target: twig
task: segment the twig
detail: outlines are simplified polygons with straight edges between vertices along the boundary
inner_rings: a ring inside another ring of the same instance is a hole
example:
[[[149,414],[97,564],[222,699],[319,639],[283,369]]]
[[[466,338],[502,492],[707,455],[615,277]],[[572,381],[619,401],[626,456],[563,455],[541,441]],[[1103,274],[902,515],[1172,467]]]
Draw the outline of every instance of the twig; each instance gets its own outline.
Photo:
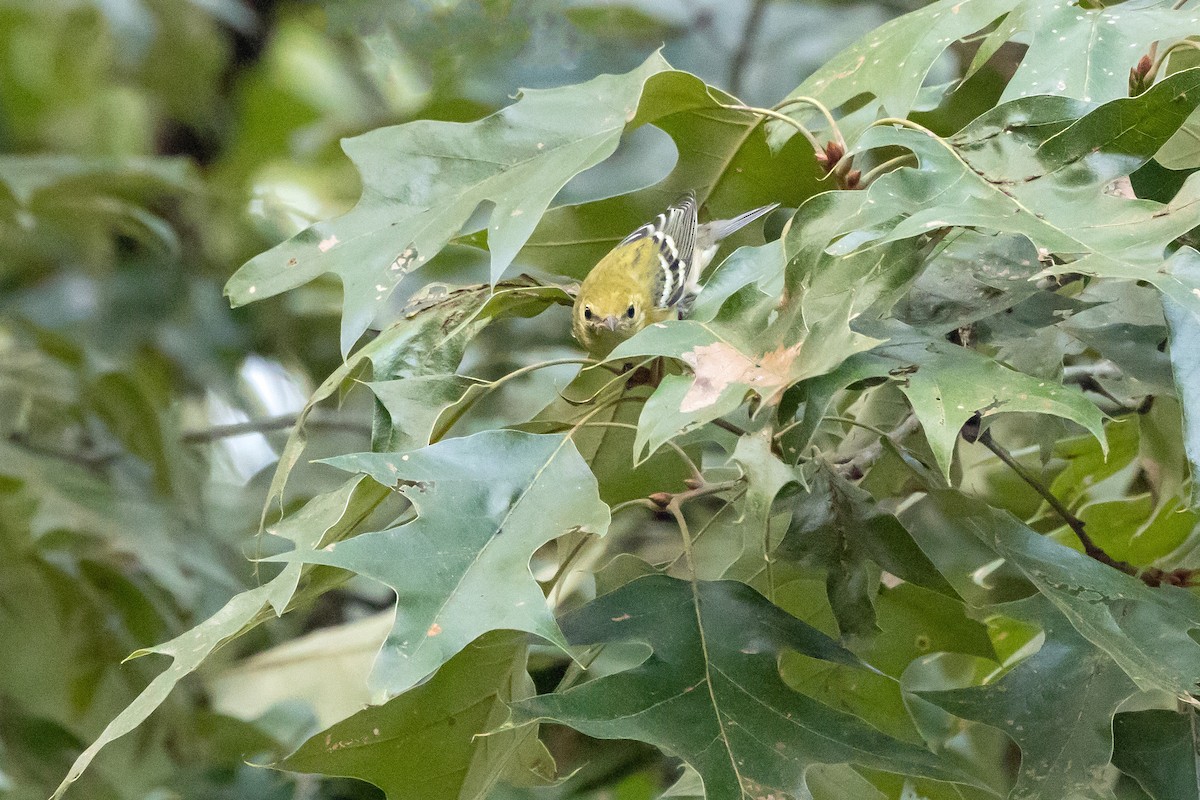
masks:
[[[72,463],[89,470],[98,470],[121,456],[119,451],[102,452],[88,449],[74,450],[61,450],[34,442],[20,432],[11,432],[6,439],[11,443],[31,453]]]
[[[742,82],[748,61],[754,50],[754,44],[768,4],[771,0],[755,0],[750,7],[739,44],[731,60],[729,83],[731,93],[737,96],[742,94]]]
[[[1041,496],[1072,530],[1082,545],[1086,554],[1092,558],[1129,575],[1138,576],[1139,572],[1135,566],[1127,562],[1114,559],[1102,548],[1095,543],[1086,531],[1084,522],[1077,517],[1039,480],[1022,465],[1002,446],[996,443],[989,430],[984,430],[976,440],[985,446]]]
[[[186,432],[182,434],[181,441],[188,444],[202,444],[225,438],[248,434],[288,429],[295,426],[298,420],[299,414],[292,414],[218,426]],[[332,430],[340,430],[368,434],[372,433],[370,425],[355,421],[310,419],[305,422],[306,427],[326,428]]]
[[[745,436],[748,432],[740,427],[721,418],[716,418],[709,423],[738,436]]]
[[[883,440],[887,439],[898,445],[901,441],[921,426],[915,414],[911,413],[889,433],[848,418],[828,418],[859,426],[876,433],[877,437],[872,443],[850,456],[838,459],[834,462],[839,472],[849,480],[857,480],[863,478],[866,470],[883,456]]]

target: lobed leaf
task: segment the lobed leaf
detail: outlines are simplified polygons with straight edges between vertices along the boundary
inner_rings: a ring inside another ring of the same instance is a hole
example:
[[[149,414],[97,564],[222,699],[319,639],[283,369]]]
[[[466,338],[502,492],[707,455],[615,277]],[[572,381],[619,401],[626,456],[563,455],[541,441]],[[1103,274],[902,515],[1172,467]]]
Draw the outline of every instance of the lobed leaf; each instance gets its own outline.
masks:
[[[481,203],[492,202],[488,241],[491,254],[491,279],[496,282],[518,252],[559,190],[575,175],[611,155],[635,111],[646,80],[669,67],[657,53],[626,75],[603,75],[580,85],[548,90],[525,90],[520,101],[476,123],[451,123],[423,120],[377,130],[343,141],[343,147],[363,177],[364,191],[356,207],[337,219],[320,222],[246,263],[229,281],[225,291],[234,305],[241,305],[300,286],[326,273],[335,273],[343,284],[342,352],[347,353],[403,278],[438,253],[461,229]]]
[[[494,632],[485,635],[449,660],[428,682],[379,706],[369,707],[306,740],[293,754],[271,766],[291,771],[358,778],[381,788],[390,800],[481,800],[490,794],[497,781],[506,778],[515,782],[546,781],[553,773],[553,764],[534,727],[490,733],[508,717],[507,703],[531,695],[533,686],[525,672],[526,648],[520,633]]]
[[[638,641],[648,643],[654,652],[641,665],[556,694],[543,695],[514,705],[514,721],[556,720],[598,738],[631,738],[649,742],[682,759],[702,776],[707,797],[753,797],[774,791],[804,795],[806,771],[815,764],[849,762],[878,769],[969,783],[970,779],[920,747],[893,739],[853,717],[790,690],[779,677],[778,659],[786,651],[796,651],[822,660],[854,666],[859,660],[824,635],[775,607],[746,585],[730,581],[690,583],[661,576],[647,576],[628,584],[563,617],[563,630],[574,644]]]
[[[595,479],[568,436],[531,434],[514,431],[489,431],[446,441],[409,453],[362,453],[331,458],[325,462],[348,471],[363,473],[406,496],[418,515],[413,522],[361,535],[321,550],[299,550],[273,557],[282,562],[322,564],[343,568],[393,587],[397,596],[395,622],[373,669],[370,684],[377,697],[389,698],[411,688],[484,633],[494,630],[527,631],[563,648],[567,645],[528,566],[535,549],[560,536],[576,530],[602,535],[608,527],[610,513],[599,497]]]

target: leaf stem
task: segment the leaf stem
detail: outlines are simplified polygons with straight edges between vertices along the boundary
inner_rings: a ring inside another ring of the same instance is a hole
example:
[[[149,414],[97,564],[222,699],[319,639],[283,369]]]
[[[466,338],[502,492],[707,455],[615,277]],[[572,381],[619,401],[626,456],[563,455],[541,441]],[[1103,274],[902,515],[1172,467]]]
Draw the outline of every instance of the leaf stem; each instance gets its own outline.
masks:
[[[645,359],[629,369],[618,373],[588,398],[581,400],[572,400],[559,393],[559,397],[570,405],[577,406],[587,405],[595,401],[611,387],[619,383],[628,383],[636,373],[640,369],[653,361],[657,357],[651,357]],[[604,363],[599,365],[603,367]]]
[[[1187,39],[1183,39],[1173,43],[1165,48],[1161,53],[1152,56],[1154,63],[1149,74],[1152,76],[1157,76],[1161,68],[1166,62],[1168,58],[1174,51],[1182,49],[1200,49],[1200,43]],[[1156,46],[1159,42],[1155,42],[1152,47]]]
[[[771,109],[735,104],[718,104],[723,108],[730,110],[741,111],[750,113],[784,122],[796,129],[809,143],[816,154],[824,153],[824,148],[816,138],[803,124],[792,118]]]
[[[825,117],[835,141],[845,150],[847,149],[846,142],[837,123],[828,107],[817,99],[807,96],[797,96],[783,101],[770,109],[777,112],[789,106],[802,104],[811,106]]]
[[[682,447],[672,440],[667,440],[663,443],[674,450],[689,468],[693,480],[703,484],[704,478],[700,469]],[[633,424],[615,421],[586,422],[583,427],[610,427],[626,429],[637,431],[637,426]]]
[[[599,363],[592,359],[575,357],[549,360],[524,366],[486,384],[480,392],[472,399],[454,410],[444,422],[439,421],[437,428],[438,433],[433,439],[438,440],[443,438],[453,427],[464,416],[482,399],[499,387],[511,380],[541,369],[556,366],[571,364],[579,364],[590,365]]]
[[[863,186],[867,186],[876,179],[893,168],[908,160],[915,160],[915,155],[910,152],[890,159],[872,168],[866,172],[860,180],[860,182]]]

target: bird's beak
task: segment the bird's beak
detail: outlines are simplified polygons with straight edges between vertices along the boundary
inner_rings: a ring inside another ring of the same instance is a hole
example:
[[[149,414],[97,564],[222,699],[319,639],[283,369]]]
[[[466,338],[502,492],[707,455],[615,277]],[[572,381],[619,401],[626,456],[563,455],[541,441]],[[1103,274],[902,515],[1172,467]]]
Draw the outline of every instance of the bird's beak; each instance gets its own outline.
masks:
[[[611,332],[615,332],[618,325],[618,318],[615,316],[606,316],[600,324]]]

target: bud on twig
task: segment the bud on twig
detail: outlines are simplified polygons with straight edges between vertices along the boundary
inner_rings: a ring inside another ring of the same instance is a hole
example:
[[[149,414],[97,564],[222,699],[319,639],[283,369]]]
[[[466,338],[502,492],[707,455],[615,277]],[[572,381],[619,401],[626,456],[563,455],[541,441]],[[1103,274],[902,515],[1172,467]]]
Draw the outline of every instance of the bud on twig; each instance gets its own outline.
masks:
[[[1152,73],[1154,65],[1150,56],[1147,54],[1142,56],[1138,63],[1130,70],[1129,81],[1129,96],[1137,96],[1146,91],[1153,82],[1155,76]]]
[[[845,155],[844,148],[838,143],[830,140],[825,146],[822,152],[816,154],[815,158],[818,164],[823,169],[827,171],[836,166]]]
[[[649,495],[648,499],[657,506],[661,508],[665,508],[669,505],[673,498],[672,494],[668,492],[656,492]]]

